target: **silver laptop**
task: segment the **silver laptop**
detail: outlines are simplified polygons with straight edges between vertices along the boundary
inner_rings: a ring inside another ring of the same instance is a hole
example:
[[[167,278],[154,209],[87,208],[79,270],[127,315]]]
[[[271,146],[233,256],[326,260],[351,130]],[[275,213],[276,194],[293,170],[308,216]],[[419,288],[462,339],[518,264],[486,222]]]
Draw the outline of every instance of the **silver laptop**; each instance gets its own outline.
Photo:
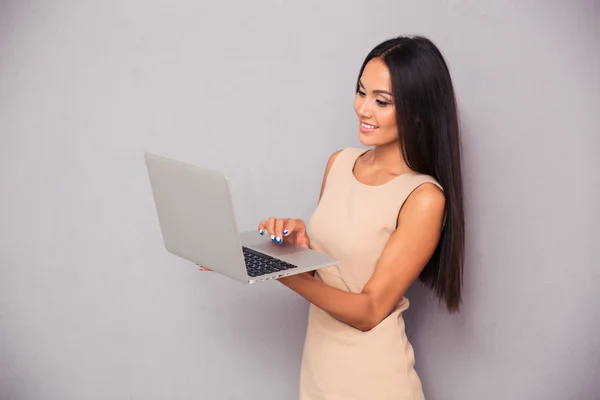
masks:
[[[173,254],[240,282],[245,283],[255,283],[315,270],[324,267],[338,264],[338,260],[328,255],[284,242],[280,244],[274,243],[267,234],[261,236],[257,230],[239,233],[234,211],[227,177],[219,172],[185,163],[150,153],[145,153],[145,160],[164,244],[167,250]]]

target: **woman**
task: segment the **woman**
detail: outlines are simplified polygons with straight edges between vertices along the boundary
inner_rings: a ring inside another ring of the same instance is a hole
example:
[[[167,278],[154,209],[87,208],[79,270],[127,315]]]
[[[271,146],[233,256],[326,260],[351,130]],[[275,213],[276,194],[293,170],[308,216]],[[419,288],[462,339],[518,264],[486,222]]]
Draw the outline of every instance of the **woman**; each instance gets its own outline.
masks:
[[[381,43],[370,52],[360,70],[354,105],[359,121],[359,137],[362,144],[374,148],[367,150],[350,148],[335,152],[328,160],[322,183],[319,202],[307,226],[302,220],[270,218],[260,223],[258,229],[261,234],[268,234],[275,243],[287,241],[333,255],[340,260],[339,265],[318,270],[315,274],[300,274],[279,280],[311,303],[301,371],[300,399],[305,400],[335,400],[342,399],[371,400],[425,399],[422,386],[414,368],[414,353],[405,333],[402,313],[410,304],[403,294],[417,278],[433,291],[451,312],[458,311],[461,301],[461,281],[464,239],[464,230],[458,120],[451,78],[443,57],[432,42],[422,37],[398,37]]]

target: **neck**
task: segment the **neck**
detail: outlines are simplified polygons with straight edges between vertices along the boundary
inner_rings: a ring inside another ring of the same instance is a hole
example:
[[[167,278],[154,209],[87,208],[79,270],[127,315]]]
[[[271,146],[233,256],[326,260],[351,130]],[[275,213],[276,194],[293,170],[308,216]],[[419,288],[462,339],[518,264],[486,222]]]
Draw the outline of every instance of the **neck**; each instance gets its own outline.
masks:
[[[377,146],[373,149],[372,165],[379,169],[387,170],[396,174],[400,174],[411,171],[402,156],[398,142],[396,141],[385,145]]]

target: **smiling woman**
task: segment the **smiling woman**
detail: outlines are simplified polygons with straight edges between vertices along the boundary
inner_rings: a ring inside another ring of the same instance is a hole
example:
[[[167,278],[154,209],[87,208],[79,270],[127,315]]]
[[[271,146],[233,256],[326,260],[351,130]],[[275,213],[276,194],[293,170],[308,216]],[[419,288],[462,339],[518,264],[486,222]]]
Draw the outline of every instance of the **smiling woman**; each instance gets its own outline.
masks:
[[[357,93],[354,105],[357,114],[360,120],[360,124],[361,142],[366,145],[375,145],[378,140],[392,141],[397,140],[398,134],[398,129],[397,125],[389,70],[383,61],[379,58],[375,58],[366,65],[362,75],[358,82]]]
[[[422,37],[399,37],[384,42],[371,51],[362,65],[357,82],[354,106],[358,121],[359,140],[371,149],[346,148],[330,155],[321,184],[320,198],[308,226],[300,219],[271,217],[259,223],[259,234],[268,234],[275,243],[289,242],[332,255],[339,260],[339,265],[319,269],[314,275],[300,274],[279,279],[282,283],[308,300],[311,304],[302,363],[300,400],[374,399],[381,400],[424,400],[423,388],[414,367],[415,361],[412,347],[406,336],[402,314],[410,305],[404,294],[417,278],[430,287],[451,312],[458,311],[461,301],[461,286],[464,233],[458,121],[451,78],[441,53],[431,41]]]

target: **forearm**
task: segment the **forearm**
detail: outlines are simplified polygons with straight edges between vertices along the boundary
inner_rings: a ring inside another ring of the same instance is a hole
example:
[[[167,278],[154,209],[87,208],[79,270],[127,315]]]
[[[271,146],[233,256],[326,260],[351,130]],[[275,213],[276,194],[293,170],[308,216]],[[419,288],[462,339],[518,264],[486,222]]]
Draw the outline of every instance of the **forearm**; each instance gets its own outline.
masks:
[[[335,318],[362,331],[370,330],[374,325],[374,308],[372,300],[368,294],[360,293],[353,293],[341,290],[328,285],[307,274],[301,274],[283,278],[279,281],[297,293],[316,306],[328,312]]]

